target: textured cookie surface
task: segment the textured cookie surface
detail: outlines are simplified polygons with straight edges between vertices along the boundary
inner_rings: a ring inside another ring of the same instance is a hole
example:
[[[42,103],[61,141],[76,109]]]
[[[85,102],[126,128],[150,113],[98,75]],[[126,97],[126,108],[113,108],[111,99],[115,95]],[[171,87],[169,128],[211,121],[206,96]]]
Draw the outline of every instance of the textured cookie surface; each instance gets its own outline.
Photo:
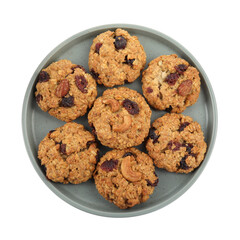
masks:
[[[162,110],[166,110],[173,113],[180,113],[184,111],[187,107],[193,105],[197,101],[200,91],[200,80],[199,73],[197,69],[189,65],[189,63],[183,59],[179,58],[174,54],[170,55],[164,55],[159,57],[155,59],[150,62],[148,67],[143,73],[142,81],[142,85],[143,93],[150,105],[157,109]]]
[[[100,194],[107,200],[113,203],[122,209],[128,208],[146,201],[153,192],[156,185],[157,187],[158,179],[154,171],[155,169],[151,158],[146,154],[134,148],[131,148],[123,150],[113,150],[106,153],[100,160],[97,166],[94,176],[96,187]]]
[[[152,157],[156,166],[160,168],[163,168],[171,172],[188,173],[192,171],[199,166],[202,161],[203,161],[207,146],[204,140],[204,136],[199,123],[193,121],[191,117],[180,114],[170,113],[172,114],[167,113],[162,117],[155,120],[153,124],[149,134],[149,138],[146,144],[146,147],[150,156]]]
[[[140,71],[144,68],[146,61],[146,55],[142,46],[136,36],[131,36],[127,31],[120,29],[116,29],[116,32],[108,31],[101,34],[96,37],[93,41],[93,43],[90,49],[89,58],[89,68],[93,76],[99,84],[103,84],[107,87],[112,87],[116,85],[121,85],[127,82],[132,82],[138,78],[140,74]]]
[[[41,161],[41,165],[44,165],[46,169],[46,174],[47,178],[55,182],[68,183],[78,184],[87,180],[92,177],[93,172],[95,169],[96,159],[98,156],[98,150],[95,141],[95,137],[89,132],[84,129],[83,125],[71,122],[73,123],[67,123],[61,127],[49,132],[39,145],[38,157]]]
[[[40,108],[44,111],[48,111],[49,114],[63,121],[69,122],[75,119],[80,116],[83,116],[92,105],[97,95],[96,81],[92,77],[91,75],[85,72],[84,68],[78,65],[72,63],[68,60],[59,60],[58,62],[54,62],[46,68],[41,71],[38,77],[38,82],[36,86],[36,93],[35,91],[36,100]]]
[[[142,96],[134,90],[129,89],[124,87],[118,87],[120,88],[109,89],[105,91],[101,97],[97,98],[92,109],[90,111],[88,115],[88,121],[90,125],[95,129],[95,132],[99,140],[102,144],[111,148],[123,149],[129,147],[136,146],[142,143],[147,136],[149,131],[150,125],[151,112],[150,108]]]

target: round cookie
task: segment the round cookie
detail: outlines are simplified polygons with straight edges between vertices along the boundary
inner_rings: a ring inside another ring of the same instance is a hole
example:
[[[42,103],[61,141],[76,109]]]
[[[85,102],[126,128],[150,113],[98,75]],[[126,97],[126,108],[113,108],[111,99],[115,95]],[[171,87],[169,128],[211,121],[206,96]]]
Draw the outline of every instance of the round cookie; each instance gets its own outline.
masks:
[[[87,111],[87,109],[91,107],[97,95],[97,91],[96,82],[90,74],[86,73],[84,68],[79,65],[73,64],[68,60],[60,60],[51,64],[46,68],[41,71],[38,77],[38,82],[36,86],[36,90],[35,94],[37,103],[43,111],[48,111],[49,114],[63,121],[69,122],[79,117],[84,115]]]
[[[86,181],[91,178],[93,173],[98,156],[98,149],[95,142],[95,137],[89,132],[85,130],[83,125],[72,122],[71,123],[67,123],[63,126],[49,132],[45,138],[40,142],[38,152],[38,157],[41,161],[41,165],[45,166],[47,178],[55,182],[68,183],[78,184]]]
[[[140,72],[144,67],[146,63],[146,54],[141,44],[136,36],[131,36],[127,31],[120,29],[116,29],[116,31],[108,31],[101,34],[96,37],[93,41],[89,54],[89,68],[93,76],[99,84],[102,84],[107,87],[112,87],[116,85],[122,85],[126,82],[132,82],[140,76]]]
[[[193,105],[197,101],[200,91],[200,80],[199,73],[197,69],[189,65],[189,63],[183,59],[179,58],[175,53],[171,55],[165,55],[158,57],[150,62],[148,67],[143,73],[142,81],[142,85],[143,93],[150,105],[157,109],[161,110],[165,110],[169,112],[176,113],[180,113],[184,111],[187,107]]]
[[[107,200],[114,203],[117,206],[122,209],[129,208],[146,201],[153,192],[158,182],[158,178],[154,171],[155,171],[152,159],[146,154],[134,148],[128,148],[130,149],[118,150],[113,150],[106,153],[100,160],[97,166],[95,171],[94,176],[96,187],[99,193]]]
[[[146,144],[146,147],[149,154],[153,159],[156,166],[160,168],[164,168],[170,172],[187,173],[192,171],[199,166],[202,161],[203,161],[207,146],[204,140],[204,136],[199,123],[193,121],[191,117],[180,114],[170,113],[166,113],[163,117],[156,119],[153,123],[149,133],[149,138]]]
[[[136,146],[142,143],[147,136],[149,131],[150,125],[151,112],[150,108],[144,99],[139,93],[134,90],[129,89],[125,87],[115,88],[106,90],[101,97],[97,98],[93,106],[88,115],[88,121],[91,127],[93,127],[95,133],[97,137],[102,144],[111,148],[123,149],[129,147]]]

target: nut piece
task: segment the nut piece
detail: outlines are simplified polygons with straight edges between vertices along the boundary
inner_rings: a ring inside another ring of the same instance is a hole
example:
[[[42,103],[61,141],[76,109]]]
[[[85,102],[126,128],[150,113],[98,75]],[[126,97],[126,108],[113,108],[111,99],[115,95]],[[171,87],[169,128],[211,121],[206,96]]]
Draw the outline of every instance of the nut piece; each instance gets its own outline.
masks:
[[[103,100],[103,103],[111,106],[112,113],[113,112],[117,112],[120,108],[120,104],[117,100],[113,99],[105,99],[107,100]]]
[[[123,118],[123,123],[118,125],[114,125],[112,126],[112,130],[116,132],[124,132],[129,129],[132,123],[132,119],[131,116],[127,115],[126,114]]]
[[[135,182],[141,180],[141,178],[142,174],[140,172],[136,172],[132,170],[131,165],[131,159],[135,159],[134,158],[133,156],[128,156],[124,158],[123,159],[121,165],[121,171],[124,177],[128,180],[132,182]]]
[[[69,91],[69,81],[67,79],[63,79],[63,81],[62,79],[56,89],[55,95],[58,97],[64,97]]]
[[[192,89],[192,81],[190,80],[186,80],[182,82],[179,86],[177,90],[179,95],[184,96],[188,95],[190,93]]]

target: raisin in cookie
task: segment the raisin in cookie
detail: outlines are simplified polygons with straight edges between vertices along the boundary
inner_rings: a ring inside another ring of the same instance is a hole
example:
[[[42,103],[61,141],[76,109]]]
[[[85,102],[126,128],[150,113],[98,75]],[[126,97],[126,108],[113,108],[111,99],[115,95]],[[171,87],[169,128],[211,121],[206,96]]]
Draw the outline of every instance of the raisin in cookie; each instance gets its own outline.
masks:
[[[150,105],[157,109],[162,110],[166,110],[173,113],[180,113],[184,111],[187,107],[193,105],[197,101],[200,91],[200,80],[199,73],[197,69],[189,65],[189,63],[183,59],[179,58],[174,54],[170,55],[164,55],[159,57],[155,59],[150,62],[148,67],[143,73],[142,84],[143,93]]]
[[[71,123],[67,123],[63,126],[49,132],[39,145],[38,153],[38,157],[41,161],[41,165],[45,166],[47,178],[55,182],[68,183],[78,184],[86,181],[92,177],[93,172],[95,169],[96,160],[98,156],[98,149],[95,142],[95,137],[89,132],[85,130],[83,125],[72,122]]]
[[[162,117],[155,120],[153,124],[149,134],[149,138],[146,144],[146,147],[150,156],[153,158],[154,162],[157,167],[166,169],[170,172],[189,173],[199,166],[202,161],[203,161],[207,146],[204,140],[204,136],[199,123],[193,121],[191,117],[173,113],[167,113]]]
[[[38,82],[36,86],[37,91],[35,92],[36,100],[40,108],[44,111],[48,111],[49,114],[63,121],[69,122],[75,119],[80,116],[83,116],[92,105],[97,96],[97,92],[96,83],[90,74],[86,73],[83,67],[72,63],[68,60],[60,60],[53,63],[46,68],[41,71],[38,77]]]
[[[93,43],[90,49],[89,58],[89,68],[93,76],[99,84],[102,84],[107,87],[112,87],[116,85],[122,85],[126,82],[132,82],[140,76],[140,72],[144,67],[146,63],[146,55],[143,47],[136,36],[131,36],[127,31],[120,29],[116,29],[116,32],[108,31],[101,34],[96,37],[93,41]]]
[[[122,209],[129,208],[146,201],[153,192],[155,187],[158,182],[158,178],[155,173],[155,170],[152,159],[146,154],[134,148],[128,148],[130,149],[118,150],[113,150],[106,153],[100,160],[97,166],[95,171],[94,176],[96,187],[100,194],[107,200],[114,203],[117,206]]]
[[[92,109],[90,111],[88,115],[88,121],[91,127],[93,127],[95,133],[102,144],[111,148],[123,149],[129,147],[136,146],[142,143],[144,139],[148,134],[150,126],[151,111],[150,108],[144,99],[139,93],[134,90],[129,89],[125,87],[118,87],[120,88],[109,89],[105,91],[101,97],[97,98]]]

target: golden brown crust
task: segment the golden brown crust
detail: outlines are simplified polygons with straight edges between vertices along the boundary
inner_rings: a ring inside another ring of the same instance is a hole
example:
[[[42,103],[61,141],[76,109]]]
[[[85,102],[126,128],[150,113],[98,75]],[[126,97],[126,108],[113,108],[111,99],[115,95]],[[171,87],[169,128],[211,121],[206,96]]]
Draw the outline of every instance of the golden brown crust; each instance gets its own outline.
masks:
[[[128,32],[124,30],[120,29],[116,29],[116,32],[108,31],[101,34],[96,37],[93,41],[93,43],[90,49],[89,58],[89,69],[94,71],[98,76],[97,82],[107,87],[112,87],[116,85],[122,85],[125,81],[132,82],[140,76],[140,72],[144,67],[146,63],[146,55],[144,51],[143,47],[136,36],[130,36]],[[117,50],[114,44],[116,36],[122,36],[126,39],[127,43],[126,48]],[[132,63],[127,64],[125,58],[129,59],[135,59]],[[102,44],[98,51],[96,53],[96,44]]]
[[[104,145],[112,148],[123,149],[129,147],[136,146],[142,143],[147,135],[150,127],[151,112],[150,108],[142,96],[134,90],[129,89],[125,87],[118,87],[120,88],[109,89],[104,92],[102,96],[97,99],[94,104],[88,115],[88,121],[90,125],[95,128],[96,134],[100,142]],[[127,110],[127,108],[123,106],[125,102],[129,100],[136,105],[136,109],[133,109],[133,112]],[[112,103],[111,105],[109,99]]]
[[[95,142],[95,137],[89,132],[84,129],[83,125],[72,122],[71,123],[67,123],[53,131],[50,131],[47,135],[41,142],[39,145],[38,153],[38,157],[41,161],[41,165],[44,165],[46,169],[46,174],[47,178],[55,182],[68,183],[78,184],[87,180],[92,177],[93,172],[95,169],[96,159],[98,155],[98,149]]]
[[[162,110],[169,109],[173,113],[180,113],[184,111],[187,107],[193,105],[197,101],[200,91],[200,80],[199,73],[197,69],[189,65],[189,63],[183,59],[179,58],[175,53],[171,55],[166,55],[160,56],[150,62],[148,67],[143,73],[142,81],[143,85],[142,84],[143,93],[150,105],[157,109]],[[170,83],[165,79],[171,74],[177,74],[177,79],[175,83]],[[176,69],[178,65],[184,65],[188,68],[182,72],[178,73]]]
[[[146,144],[146,146],[148,153],[153,159],[156,166],[160,168],[164,168],[171,172],[188,173],[192,171],[199,166],[202,161],[203,161],[207,146],[204,140],[204,136],[199,123],[193,121],[191,117],[180,114],[170,113],[172,114],[167,113],[162,117],[155,120],[152,125],[149,136],[150,136]]]
[[[134,148],[128,148],[130,149],[118,150],[113,150],[106,153],[100,160],[96,168],[94,176],[96,187],[100,194],[107,200],[114,203],[117,206],[122,209],[129,208],[146,201],[153,192],[155,187],[158,182],[158,178],[155,173],[155,169],[151,158],[146,154]]]
[[[60,60],[51,64],[46,68],[42,70],[49,75],[49,80],[43,82],[39,81],[36,86],[36,90],[35,94],[39,107],[44,111],[48,111],[50,115],[51,115],[63,121],[69,122],[75,119],[80,116],[83,116],[92,105],[97,95],[97,91],[96,82],[90,74],[86,73],[83,69],[79,68],[76,64],[72,64],[70,60]],[[87,86],[81,91],[76,84],[76,76],[84,76],[87,82]],[[74,98],[74,102],[73,106],[67,107],[61,105],[61,99],[70,97],[70,96]],[[59,85],[63,82],[61,81],[66,81],[69,86],[67,93],[62,96],[59,92]]]

